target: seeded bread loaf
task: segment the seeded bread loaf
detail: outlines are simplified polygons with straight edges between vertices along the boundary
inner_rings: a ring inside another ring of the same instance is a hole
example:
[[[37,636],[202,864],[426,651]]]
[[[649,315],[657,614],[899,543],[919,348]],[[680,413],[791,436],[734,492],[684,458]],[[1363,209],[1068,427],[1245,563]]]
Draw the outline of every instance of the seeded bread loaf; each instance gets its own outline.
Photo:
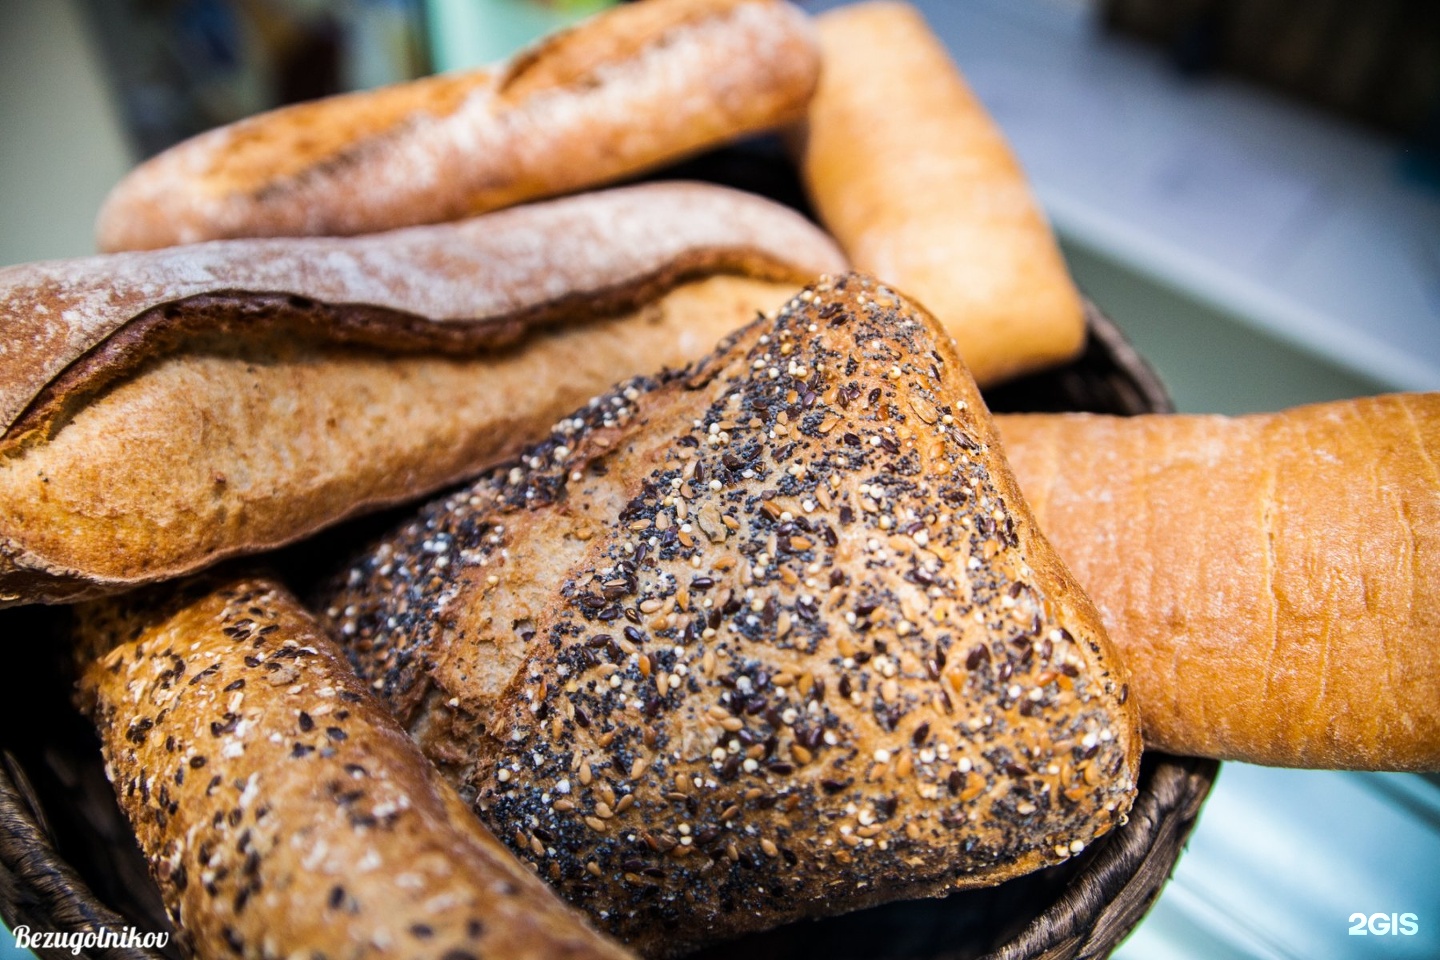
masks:
[[[1412,394],[1341,401],[1246,417],[1037,415],[999,418],[1007,453],[1045,531],[1095,602],[1130,668],[1148,745],[1171,752],[1283,766],[1393,770],[1440,770],[1440,442],[1440,394]]]
[[[912,5],[887,0],[843,6],[815,18],[824,61],[820,83],[796,142],[799,167],[812,203],[857,268],[874,274],[922,302],[954,336],[967,366],[982,386],[1075,357],[1083,346],[1085,329],[1082,304],[1046,220],[1002,134],[956,68],[944,46]]]
[[[202,134],[146,162],[115,187],[100,213],[97,231],[101,250],[130,250],[237,237],[357,234],[449,220],[605,183],[728,139],[799,119],[816,81],[818,58],[807,19],[782,0],[649,0],[615,7],[568,31],[552,36],[505,64],[287,107]]]
[[[339,651],[286,591],[263,580],[202,583],[83,608],[77,621],[81,668],[79,698],[100,732],[108,776],[134,829],[188,955],[209,958],[324,957],[339,960],[402,956],[454,960],[484,957],[620,960],[630,954],[603,939],[483,829],[380,704],[369,695]]]
[[[600,924],[646,955],[668,955],[695,944],[795,919],[995,882],[1066,859],[1123,820],[1132,796],[1139,754],[1139,728],[1124,674],[1091,607],[1039,534],[1009,474],[982,401],[945,334],[926,313],[869,279],[853,275],[819,283],[737,334],[687,373],[634,380],[589,403],[513,464],[434,504],[365,554],[313,603],[347,645],[354,662],[482,819]]]
[[[844,262],[831,241],[797,214],[748,194],[695,184],[655,184],[572,197],[445,225],[357,238],[230,241],[0,269],[0,317],[10,339],[0,369],[0,603],[72,599],[184,574],[223,557],[289,543],[351,514],[431,492],[505,456],[578,403],[626,375],[690,361],[760,311],[782,302],[799,284]]]

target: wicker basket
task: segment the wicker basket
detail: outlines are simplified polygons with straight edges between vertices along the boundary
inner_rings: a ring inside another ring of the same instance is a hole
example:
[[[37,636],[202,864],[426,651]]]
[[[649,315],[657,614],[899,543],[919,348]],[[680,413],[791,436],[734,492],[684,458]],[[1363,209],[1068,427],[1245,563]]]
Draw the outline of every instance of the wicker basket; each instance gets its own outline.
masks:
[[[1126,824],[1067,863],[987,889],[957,893],[942,899],[903,902],[830,919],[799,923],[711,948],[702,957],[758,960],[820,955],[833,960],[899,958],[1050,960],[1106,957],[1159,896],[1218,771],[1216,762],[1150,754],[1143,761],[1137,800]],[[0,612],[0,637],[10,669],[0,711],[0,915],[13,926],[68,932],[131,925],[143,931],[169,930],[160,898],[104,776],[96,737],[70,706],[62,656],[65,612],[42,607]],[[1110,323],[1092,307],[1086,352],[1069,366],[1016,381],[986,395],[995,411],[1080,410],[1119,414],[1171,411],[1171,402],[1156,376]],[[797,195],[792,176],[765,157],[743,152],[694,161],[680,173],[745,186],[793,203]],[[342,528],[276,558],[281,571],[315,570],[315,557],[344,555],[349,544],[392,521],[385,516]],[[173,946],[164,951],[96,950],[83,954],[96,960],[150,960],[177,956]],[[47,960],[68,960],[69,951],[40,951]]]
[[[1215,762],[1150,754],[1143,762],[1139,795],[1128,823],[1070,862],[988,889],[957,893],[947,898],[894,904],[828,920],[796,924],[707,950],[705,958],[745,957],[749,960],[820,955],[832,958],[986,958],[1063,960],[1106,956],[1141,918],[1167,879],[1216,774]],[[103,774],[97,741],[85,722],[70,710],[61,657],[64,611],[24,607],[0,617],[0,635],[6,638],[9,687],[0,709],[0,893],[0,913],[9,925],[66,931],[133,925],[145,931],[169,929],[158,895]],[[988,397],[995,410],[1084,410],[1124,414],[1170,410],[1170,402],[1156,377],[1108,321],[1092,309],[1089,341],[1084,355],[1070,366],[1009,384]],[[131,950],[97,950],[84,955],[101,960],[153,960],[163,954]],[[45,960],[71,957],[67,951],[52,951]],[[353,529],[331,537],[353,538]]]

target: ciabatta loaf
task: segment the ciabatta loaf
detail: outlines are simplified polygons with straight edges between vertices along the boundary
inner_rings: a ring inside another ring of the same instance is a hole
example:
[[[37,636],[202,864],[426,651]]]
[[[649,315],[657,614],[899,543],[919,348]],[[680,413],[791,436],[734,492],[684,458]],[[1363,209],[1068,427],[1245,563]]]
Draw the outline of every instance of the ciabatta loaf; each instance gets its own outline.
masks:
[[[600,937],[484,830],[381,705],[370,696],[332,642],[284,589],[264,580],[241,579],[156,591],[84,607],[79,617],[80,701],[98,725],[109,777],[149,863],[187,955],[208,958],[324,957],[345,960],[402,956],[448,960],[480,958],[622,960],[630,954]]]
[[[738,136],[798,119],[817,81],[818,57],[806,16],[782,0],[651,0],[617,6],[524,52],[507,64],[301,104],[247,119],[198,136],[142,164],[113,190],[99,216],[99,247],[110,252],[237,237],[357,234],[444,221],[605,183]]]
[[[779,304],[803,282],[844,262],[831,241],[797,214],[750,195],[696,184],[654,184],[568,198],[445,225],[356,238],[234,241],[0,269],[0,314],[9,338],[0,371],[0,603],[71,599],[183,574],[221,558],[291,542],[351,514],[433,491],[501,458],[618,377],[690,361],[760,311]]]
[[[1043,528],[1095,602],[1133,674],[1147,745],[1172,752],[1283,766],[1392,770],[1440,770],[1440,393],[1374,397],[1244,417],[1036,415],[999,418],[1008,456]]]
[[[874,0],[830,10],[816,18],[823,59],[821,81],[796,141],[798,163],[809,194],[824,223],[839,240],[857,268],[874,274],[923,302],[955,338],[964,360],[981,386],[1073,358],[1084,345],[1083,307],[1045,218],[1003,136],[918,11],[907,3]]]
[[[875,281],[851,274],[812,286],[681,374],[632,380],[559,421],[548,438],[502,469],[433,504],[358,560],[316,602],[367,678],[483,819],[575,903],[640,952],[656,955],[785,921],[998,881],[1069,858],[1122,821],[1133,794],[1140,733],[1126,678],[1094,611],[1038,532],[1003,460],[985,407],[946,335],[926,313]]]

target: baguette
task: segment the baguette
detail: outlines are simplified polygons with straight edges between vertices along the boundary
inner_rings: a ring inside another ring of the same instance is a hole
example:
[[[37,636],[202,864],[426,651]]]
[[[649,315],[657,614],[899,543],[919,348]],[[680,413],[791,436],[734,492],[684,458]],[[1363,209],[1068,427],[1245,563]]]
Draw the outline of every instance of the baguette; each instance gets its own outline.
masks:
[[[238,241],[0,269],[0,314],[12,342],[0,364],[0,603],[69,600],[181,575],[228,556],[291,542],[346,516],[430,492],[494,462],[619,377],[688,362],[763,309],[778,305],[804,281],[845,263],[828,238],[793,212],[737,191],[691,184],[653,184],[548,202],[447,225],[358,238]]]
[[[567,419],[515,463],[436,503],[362,555],[313,602],[376,690],[487,823],[605,929],[650,957],[792,920],[996,882],[1066,859],[1122,821],[1133,795],[1139,752],[1137,720],[1119,664],[1089,604],[1038,533],[1000,455],[984,405],[945,335],[928,315],[864,276],[823,281],[732,337],[688,373],[629,381]]]
[[[1440,393],[1341,401],[1246,417],[1033,415],[997,418],[1012,465],[1043,529],[1095,602],[1132,672],[1147,746],[1170,752],[1281,766],[1378,770],[1440,770],[1440,443]]]
[[[1084,345],[1083,307],[1052,235],[1005,140],[916,9],[900,2],[866,2],[830,11],[815,18],[824,61],[821,80],[795,147],[806,189],[822,219],[858,269],[873,273],[923,302],[955,338],[968,367],[981,386],[1074,357]]]
[[[726,140],[798,119],[815,84],[819,59],[805,15],[781,0],[652,0],[615,8],[542,42],[506,64],[287,107],[202,134],[144,163],[113,189],[98,218],[97,235],[102,251],[145,249],[212,239],[298,235],[349,235],[450,220],[619,179]]]
[[[78,633],[81,667],[78,697],[100,732],[107,770],[188,955],[209,958],[327,957],[342,960],[378,957],[620,960],[630,955],[593,931],[478,823],[381,705],[368,694],[337,648],[285,590],[263,580],[243,579],[217,584],[196,583],[139,601],[105,602],[81,610]]]

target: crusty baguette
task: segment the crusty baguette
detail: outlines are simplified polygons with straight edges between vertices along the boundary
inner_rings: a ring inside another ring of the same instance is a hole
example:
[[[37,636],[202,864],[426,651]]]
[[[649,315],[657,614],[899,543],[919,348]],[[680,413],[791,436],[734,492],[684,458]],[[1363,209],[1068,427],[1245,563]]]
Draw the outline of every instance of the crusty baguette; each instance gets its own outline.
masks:
[[[1147,745],[1167,751],[1282,766],[1440,771],[1440,394],[1416,394],[1329,403],[1246,417],[1033,415],[998,418],[1006,450],[1042,528],[1092,597],[1132,672]]]
[[[146,162],[115,187],[100,213],[97,230],[101,250],[145,249],[211,239],[296,235],[348,235],[449,220],[603,183],[737,136],[798,119],[814,87],[819,60],[805,15],[780,0],[650,0],[616,8],[548,39],[503,65],[288,107],[202,134]]]
[[[690,361],[760,311],[778,305],[805,280],[845,263],[831,241],[795,213],[747,194],[694,184],[657,184],[577,196],[444,225],[357,238],[233,241],[0,270],[0,311],[11,347],[0,355],[0,408],[7,430],[0,438],[0,603],[71,599],[183,574],[225,556],[288,543],[350,514],[430,492],[493,462],[620,377]],[[529,330],[529,340],[501,350]]]
[[[82,609],[77,633],[82,653],[79,700],[97,723],[109,776],[189,955],[207,958],[325,957],[340,960],[399,956],[421,958],[624,958],[630,954],[599,936],[483,828],[381,705],[371,697],[333,643],[285,590],[263,580],[243,579],[216,584],[194,583],[142,601],[107,601]]]
[[[894,284],[926,306],[953,335],[974,378],[984,387],[1013,375],[1068,360],[1080,351],[1084,338],[1083,308],[1051,233],[1006,142],[919,13],[908,4],[885,1],[842,7],[816,17],[823,58],[821,81],[796,143],[803,180],[820,216],[858,268]]]
[[[1140,754],[1136,712],[1095,612],[1036,530],[995,442],[987,410],[946,335],[927,314],[867,278],[851,275],[818,284],[739,333],[688,373],[630,381],[566,419],[515,463],[438,502],[370,550],[315,601],[377,689],[489,825],[603,926],[648,956],[794,919],[999,881],[1070,857],[1125,817]]]

